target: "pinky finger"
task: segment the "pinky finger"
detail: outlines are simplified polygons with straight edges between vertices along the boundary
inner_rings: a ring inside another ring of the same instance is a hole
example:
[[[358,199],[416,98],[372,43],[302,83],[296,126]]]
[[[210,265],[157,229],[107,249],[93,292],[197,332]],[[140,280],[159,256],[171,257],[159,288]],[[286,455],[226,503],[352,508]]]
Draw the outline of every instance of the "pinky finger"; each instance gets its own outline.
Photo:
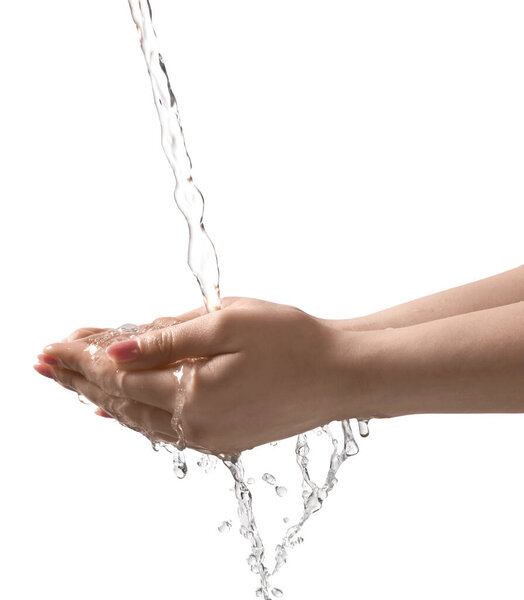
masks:
[[[107,394],[100,388],[77,372],[61,368],[55,368],[54,373],[57,379],[61,384],[73,389],[98,406],[97,414],[101,416],[113,417],[123,425],[138,432],[155,441],[161,441],[176,445],[180,441],[171,425],[171,414],[161,409],[150,406],[128,398],[112,396]],[[105,414],[101,414],[100,410]]]

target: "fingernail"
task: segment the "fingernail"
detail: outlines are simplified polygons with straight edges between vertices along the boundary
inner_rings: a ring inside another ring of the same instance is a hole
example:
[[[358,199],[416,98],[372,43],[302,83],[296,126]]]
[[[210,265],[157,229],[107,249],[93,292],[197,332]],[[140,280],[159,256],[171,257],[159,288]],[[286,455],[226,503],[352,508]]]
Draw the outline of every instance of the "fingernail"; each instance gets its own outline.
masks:
[[[34,369],[41,375],[52,379],[56,379],[52,370],[49,366],[39,363],[34,365]]]
[[[53,356],[52,355],[43,353],[45,354],[39,354],[38,357],[39,361],[46,364],[46,365],[53,366],[58,366],[58,360]]]
[[[134,340],[128,340],[114,344],[108,347],[107,352],[112,359],[118,362],[125,362],[132,361],[139,357],[140,351],[137,341],[133,339]]]
[[[95,412],[96,415],[106,418],[114,418],[99,407]]]

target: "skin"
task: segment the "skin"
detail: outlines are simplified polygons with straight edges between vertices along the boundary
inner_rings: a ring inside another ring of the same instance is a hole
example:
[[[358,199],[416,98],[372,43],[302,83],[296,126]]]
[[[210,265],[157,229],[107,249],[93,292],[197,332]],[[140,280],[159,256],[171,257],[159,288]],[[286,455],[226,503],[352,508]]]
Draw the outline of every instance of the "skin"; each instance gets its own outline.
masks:
[[[337,321],[316,318],[296,308],[245,298],[225,299],[223,310],[206,315],[202,308],[173,319],[161,320],[160,328],[92,353],[93,347],[101,341],[108,330],[79,329],[61,343],[48,346],[40,356],[37,371],[84,395],[99,407],[99,414],[113,416],[129,427],[150,434],[156,439],[230,457],[248,448],[290,436],[337,419],[383,417],[427,413],[524,412],[524,266],[500,275],[356,319]],[[180,381],[172,372],[182,363],[185,371]],[[181,425],[185,440],[180,440],[172,420]]]

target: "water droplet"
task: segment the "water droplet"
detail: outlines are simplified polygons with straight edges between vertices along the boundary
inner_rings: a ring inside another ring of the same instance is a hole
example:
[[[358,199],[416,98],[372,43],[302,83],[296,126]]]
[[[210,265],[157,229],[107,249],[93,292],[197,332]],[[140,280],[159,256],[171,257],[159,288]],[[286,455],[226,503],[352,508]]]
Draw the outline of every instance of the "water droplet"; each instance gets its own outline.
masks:
[[[288,518],[290,517],[284,517],[283,520],[284,523],[288,523],[290,519]]]
[[[176,378],[179,384],[180,384],[181,381],[183,376],[184,370],[184,366],[182,364],[173,371],[173,374]]]
[[[173,452],[173,467],[175,474],[178,479],[184,479],[187,474],[187,465],[185,459],[185,457],[183,453],[175,449]]]
[[[276,486],[275,490],[276,494],[280,497],[282,497],[286,496],[287,492],[287,488],[283,486]]]
[[[268,473],[266,473],[262,476],[262,480],[269,484],[270,485],[275,485],[276,481],[275,477],[272,475]]]
[[[220,533],[226,533],[230,531],[232,527],[232,522],[233,521],[229,520],[227,521],[223,521],[217,528]]]
[[[77,393],[77,396],[80,403],[87,405],[91,404],[90,403],[86,398],[79,393]]]
[[[369,425],[368,427],[369,420],[367,419],[361,419],[363,420],[358,420],[359,434],[360,432],[361,437],[367,437],[369,434]]]
[[[245,538],[247,538],[249,533],[247,528],[245,526],[241,526],[240,529],[240,534]]]
[[[283,594],[282,590],[281,590],[278,588],[274,588],[271,590],[271,594],[276,598],[282,598]]]
[[[137,325],[129,323],[126,323],[117,328],[117,331],[122,334],[134,334],[139,333],[140,329]]]
[[[296,454],[301,457],[306,457],[309,453],[309,446],[306,439],[304,435],[302,435],[298,437],[296,449]]]
[[[207,474],[216,468],[217,458],[214,456],[206,454],[202,454],[197,462],[197,466],[204,470],[205,473]]]
[[[247,479],[247,484],[251,485],[255,483],[255,479],[251,477]]]

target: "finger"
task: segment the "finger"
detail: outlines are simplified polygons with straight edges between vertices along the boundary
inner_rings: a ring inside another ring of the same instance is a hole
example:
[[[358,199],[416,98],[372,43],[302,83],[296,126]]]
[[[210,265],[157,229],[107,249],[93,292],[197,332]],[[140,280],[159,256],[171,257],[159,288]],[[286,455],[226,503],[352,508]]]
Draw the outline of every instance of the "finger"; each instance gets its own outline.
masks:
[[[103,353],[100,359],[94,360],[90,353],[83,350],[78,349],[79,344],[74,344],[78,348],[65,347],[63,351],[56,353],[60,360],[53,356],[44,354],[38,356],[40,364],[35,366],[36,371],[47,377],[54,378],[59,368],[77,372],[87,380],[93,383],[108,395],[128,398],[132,398],[137,401],[172,413],[176,404],[186,388],[186,382],[190,380],[187,369],[192,369],[194,365],[183,365],[184,380],[180,380],[180,371],[174,372],[173,366],[163,369],[132,371],[120,369]]]
[[[59,364],[57,358],[49,354],[42,353],[44,354],[39,354],[37,357],[40,363],[46,365],[53,367],[58,365]]]
[[[175,375],[172,367],[163,369],[132,371],[117,368],[115,362],[110,359],[103,350],[97,350],[93,356],[87,345],[80,341],[70,344],[55,344],[52,349],[54,354],[45,354],[39,355],[40,365],[34,367],[42,375],[53,378],[59,368],[79,373],[87,380],[93,383],[108,395],[130,398],[157,408],[171,412],[182,390],[183,385]]]
[[[112,396],[107,394],[95,384],[87,380],[80,373],[61,368],[55,368],[54,372],[58,381],[64,385],[74,389],[83,396],[95,404],[108,415],[116,419],[125,426],[138,431],[148,437],[177,444],[177,437],[171,425],[171,414],[166,411],[146,405],[129,398]]]
[[[99,334],[109,329],[105,328],[83,327],[78,329],[74,331],[61,341],[64,342],[71,342],[88,337],[92,335]]]
[[[76,371],[87,377],[93,370],[95,359],[105,358],[105,353],[97,351],[96,345],[89,343],[88,339],[83,338],[72,342],[60,343],[56,343],[46,347],[43,353],[37,357],[41,362],[54,367],[61,367]]]
[[[113,418],[112,416],[105,412],[102,408],[98,408],[95,412],[96,415],[106,418]]]
[[[48,345],[39,359],[46,364],[53,366],[58,363],[67,368],[78,371],[91,380],[90,374],[96,357],[97,364],[105,356],[105,352],[96,352],[96,346],[110,346],[112,331],[116,337],[119,333],[110,329],[82,328],[71,334],[70,341]],[[171,333],[163,331],[179,324],[206,318],[206,313],[204,306],[176,317],[166,317],[154,320],[153,325],[161,326],[157,329],[153,329],[139,337],[149,336],[148,341],[144,341],[145,354],[149,356],[147,360],[127,365],[125,367],[131,369],[135,368],[142,369],[151,366],[157,367],[167,364],[160,356],[156,358],[149,353],[149,345],[157,345],[157,340],[162,340],[161,345],[171,337]],[[131,363],[134,358],[138,356],[134,335],[127,340],[123,341],[120,347],[120,357],[113,357],[110,351],[109,356],[119,363]],[[202,338],[202,349],[193,356],[194,352],[181,357],[186,358],[205,356],[204,343],[206,339]],[[226,308],[242,300],[241,298],[232,297],[224,299],[223,304]],[[89,340],[91,335],[105,334],[98,339]],[[128,347],[127,359],[121,354]],[[227,317],[218,317],[219,321],[226,321]],[[212,315],[225,314],[219,312]],[[163,354],[159,348],[159,353]]]
[[[122,342],[118,342],[108,347],[107,355],[121,367],[128,370],[153,368],[170,364],[185,359],[209,357],[214,355],[235,352],[239,349],[235,347],[235,317],[228,311],[219,311],[195,318],[191,320],[158,330],[151,331]]]
[[[186,322],[207,314],[207,309],[203,306],[192,310],[182,314],[174,318],[169,317],[161,319],[156,319],[153,323],[161,322],[165,321],[167,326],[175,323],[171,322],[166,322],[170,320],[170,319],[175,322]],[[225,308],[230,306],[236,302],[240,301],[240,298],[234,297],[229,297],[222,300],[222,307]]]
[[[38,363],[33,366],[34,370],[44,377],[52,379],[55,379],[54,372],[53,374],[53,369],[51,368],[47,365],[39,363]]]

